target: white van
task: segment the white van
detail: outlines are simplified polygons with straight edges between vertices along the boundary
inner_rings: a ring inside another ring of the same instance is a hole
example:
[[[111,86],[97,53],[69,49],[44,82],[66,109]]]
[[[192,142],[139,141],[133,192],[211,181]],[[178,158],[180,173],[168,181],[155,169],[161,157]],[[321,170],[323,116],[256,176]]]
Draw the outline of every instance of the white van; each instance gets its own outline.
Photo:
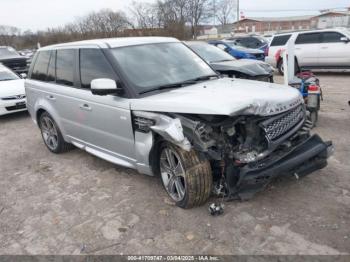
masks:
[[[269,47],[268,57],[266,57],[266,62],[278,69],[281,74],[283,74],[283,62],[280,54],[281,50],[284,50],[288,41],[295,41],[295,56],[297,69],[350,69],[350,30],[343,28],[338,29],[329,29],[309,31],[279,34],[274,36]]]

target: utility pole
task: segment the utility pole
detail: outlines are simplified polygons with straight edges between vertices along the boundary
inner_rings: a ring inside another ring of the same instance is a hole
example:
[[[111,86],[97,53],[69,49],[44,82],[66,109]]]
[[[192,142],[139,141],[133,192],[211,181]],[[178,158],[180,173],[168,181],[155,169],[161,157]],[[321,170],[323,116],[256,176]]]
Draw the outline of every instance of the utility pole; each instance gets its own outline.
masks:
[[[237,0],[237,23],[240,19],[240,2],[239,1],[241,0]]]

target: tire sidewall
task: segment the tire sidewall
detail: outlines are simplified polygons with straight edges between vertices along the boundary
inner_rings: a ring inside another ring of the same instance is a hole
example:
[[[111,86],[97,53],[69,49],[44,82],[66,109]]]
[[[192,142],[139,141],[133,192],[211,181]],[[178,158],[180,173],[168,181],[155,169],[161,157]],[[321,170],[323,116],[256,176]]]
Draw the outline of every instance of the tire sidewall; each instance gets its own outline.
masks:
[[[40,127],[42,137],[45,145],[50,151],[54,153],[58,153],[61,152],[63,145],[64,142],[63,139],[62,135],[58,126],[54,120],[51,116],[51,115],[46,112],[42,113],[39,119],[39,129]],[[51,118],[50,119],[55,127],[57,131],[57,147],[54,149],[52,149],[49,147],[47,145],[44,138],[43,133],[41,126],[42,119],[44,118],[45,117]]]
[[[176,206],[184,208],[185,207],[186,207],[189,200],[189,196],[188,191],[189,190],[187,178],[187,167],[185,163],[186,163],[182,157],[181,153],[179,153],[179,149],[175,146],[168,142],[163,142],[160,146],[159,154],[158,159],[158,164],[159,176],[163,185],[164,189],[170,198],[176,205]],[[180,201],[175,201],[169,194],[162,178],[160,167],[160,157],[162,152],[165,148],[169,148],[177,153],[177,155],[180,159],[182,165],[185,171],[184,181],[185,183],[185,194],[184,198]]]

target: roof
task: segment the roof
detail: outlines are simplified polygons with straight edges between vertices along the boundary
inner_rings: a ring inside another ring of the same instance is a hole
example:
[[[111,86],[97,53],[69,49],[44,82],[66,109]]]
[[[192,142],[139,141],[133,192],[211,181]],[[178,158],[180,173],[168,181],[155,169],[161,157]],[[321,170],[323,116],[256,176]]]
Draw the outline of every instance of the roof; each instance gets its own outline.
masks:
[[[241,21],[247,20],[251,20],[263,22],[270,22],[287,21],[293,21],[308,20],[312,18],[314,16],[307,15],[309,16],[301,16],[283,17],[247,17],[235,23],[243,22]]]
[[[313,18],[322,17],[320,16],[336,15],[349,16],[350,14],[350,12],[348,11],[329,11],[325,12],[315,16],[313,16]]]
[[[97,39],[72,42],[60,44],[48,46],[42,48],[39,50],[45,50],[58,49],[70,47],[75,48],[83,47],[100,48],[112,48],[128,46],[159,43],[176,42],[181,42],[175,38],[165,37],[122,37],[120,38],[113,38]]]

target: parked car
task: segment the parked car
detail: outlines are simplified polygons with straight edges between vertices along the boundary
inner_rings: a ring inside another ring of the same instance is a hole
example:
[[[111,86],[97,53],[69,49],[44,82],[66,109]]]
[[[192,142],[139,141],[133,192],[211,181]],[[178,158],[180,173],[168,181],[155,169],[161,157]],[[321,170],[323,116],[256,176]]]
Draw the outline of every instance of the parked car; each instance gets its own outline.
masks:
[[[268,55],[269,41],[263,37],[255,35],[251,35],[249,36],[237,36],[229,38],[226,40],[233,41],[236,45],[241,46],[247,48],[254,49],[258,49],[263,50],[266,57]]]
[[[26,100],[24,84],[24,80],[18,75],[12,71],[8,68],[1,64],[0,65],[0,115],[3,115],[22,111],[26,111]]]
[[[184,43],[189,47],[203,59],[208,63],[209,63],[214,70],[225,76],[237,78],[256,80],[260,81],[273,82],[273,74],[274,70],[270,65],[262,61],[247,59],[242,59],[238,60],[233,57],[222,50],[216,47],[205,42],[195,41],[194,41]]]
[[[266,61],[273,66],[277,68],[282,75],[284,71],[283,66],[283,60],[281,55],[281,51],[285,50],[288,40],[295,41],[295,52],[296,70],[324,69],[350,69],[350,32],[346,29],[326,29],[322,30],[316,30],[275,35],[269,47],[269,55]]]
[[[268,83],[219,77],[208,64],[181,42],[173,38],[151,37],[120,38],[84,41],[45,47],[39,50],[35,56],[25,85],[29,112],[40,129],[47,148],[54,153],[60,153],[70,149],[72,145],[113,163],[137,170],[147,175],[159,175],[168,194],[179,207],[188,208],[206,203],[212,191],[229,199],[237,198],[246,199],[265,187],[274,177],[290,175],[300,177],[327,166],[327,158],[332,148],[331,142],[323,142],[320,137],[309,133],[310,122],[306,121],[304,101],[299,91],[291,87]]]
[[[237,59],[251,59],[264,61],[265,60],[265,56],[264,51],[257,49],[251,49],[236,45],[234,41],[220,40],[213,40],[208,42],[208,43],[218,47]]]
[[[22,73],[27,73],[28,71],[27,62],[27,58],[20,55],[14,48],[7,46],[0,46],[0,63],[1,63],[9,68],[19,74]]]

